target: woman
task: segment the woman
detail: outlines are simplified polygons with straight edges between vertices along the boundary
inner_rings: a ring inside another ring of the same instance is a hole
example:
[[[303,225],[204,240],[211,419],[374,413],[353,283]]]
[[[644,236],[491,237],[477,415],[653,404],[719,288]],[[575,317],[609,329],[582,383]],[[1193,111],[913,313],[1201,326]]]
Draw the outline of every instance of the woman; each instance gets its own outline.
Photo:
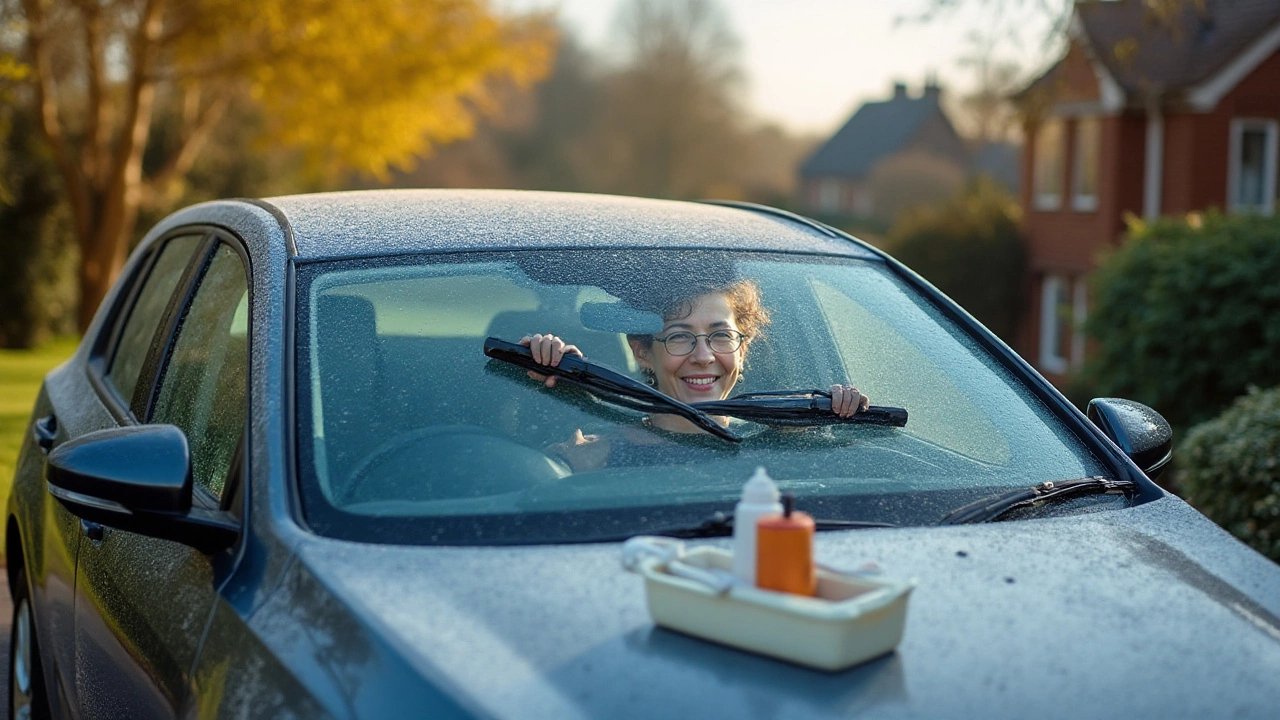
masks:
[[[761,302],[759,290],[752,281],[741,281],[722,290],[711,291],[677,302],[664,313],[664,326],[658,335],[628,335],[629,346],[650,384],[663,393],[688,404],[727,398],[741,377],[749,346],[770,320]],[[702,433],[701,429],[684,417],[665,413],[645,418],[642,428],[624,428],[615,436],[585,435],[578,429],[572,441],[552,447],[576,471],[594,469],[643,454],[646,446],[656,450],[666,443],[660,433]],[[520,339],[540,365],[557,366],[565,354],[583,355],[580,349],[551,334],[533,334]],[[869,399],[852,386],[838,384],[831,386],[832,411],[846,418],[869,406]],[[530,372],[529,376],[553,388],[557,378]],[[728,427],[729,417],[712,416],[720,424]]]

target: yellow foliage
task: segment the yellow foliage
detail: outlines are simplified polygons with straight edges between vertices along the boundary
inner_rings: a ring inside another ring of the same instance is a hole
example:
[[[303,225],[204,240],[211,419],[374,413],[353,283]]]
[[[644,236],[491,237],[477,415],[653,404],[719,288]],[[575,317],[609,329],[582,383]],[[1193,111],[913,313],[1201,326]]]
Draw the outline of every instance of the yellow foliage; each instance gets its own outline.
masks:
[[[7,53],[0,53],[0,80],[17,81],[25,79],[29,73],[30,67]]]
[[[483,0],[362,0],[353,3],[328,0],[198,0],[182,26],[188,29],[174,57],[184,72],[196,78],[217,74],[248,83],[251,96],[260,102],[269,121],[264,142],[302,147],[314,169],[331,172],[349,168],[382,177],[391,165],[405,166],[435,145],[464,137],[472,133],[475,113],[493,110],[495,85],[509,81],[523,87],[547,74],[554,51],[555,35],[551,23],[543,16],[501,17],[492,13]]]

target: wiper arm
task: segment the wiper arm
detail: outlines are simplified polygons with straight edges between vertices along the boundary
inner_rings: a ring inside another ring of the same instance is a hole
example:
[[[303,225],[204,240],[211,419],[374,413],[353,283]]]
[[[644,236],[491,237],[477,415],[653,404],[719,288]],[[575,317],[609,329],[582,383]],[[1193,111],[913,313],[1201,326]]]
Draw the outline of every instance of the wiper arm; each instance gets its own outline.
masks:
[[[649,534],[684,539],[724,537],[732,535],[733,527],[733,513],[716,512],[699,525],[655,531]],[[891,528],[898,526],[888,523],[862,521],[815,519],[815,530]]]
[[[905,426],[908,416],[907,409],[883,406],[872,406],[847,418],[835,414],[831,408],[830,392],[814,389],[808,390],[761,392],[742,394],[722,400],[693,403],[692,407],[714,415],[727,415],[768,425],[806,426],[840,424],[869,424],[898,427]]]
[[[734,443],[741,442],[742,438],[717,422],[704,411],[692,407],[627,376],[573,355],[564,355],[558,366],[543,365],[535,361],[529,348],[490,336],[484,343],[484,355],[545,375],[552,375],[578,386],[608,402],[630,408],[647,412],[676,414],[686,418],[705,431]]]
[[[1139,488],[1133,481],[1093,476],[1079,479],[1062,481],[1046,481],[1030,488],[1016,489],[968,504],[950,512],[939,521],[938,525],[953,525],[979,523],[995,520],[1011,510],[1044,502],[1052,499],[1105,493],[1109,494],[1122,493],[1129,497]]]

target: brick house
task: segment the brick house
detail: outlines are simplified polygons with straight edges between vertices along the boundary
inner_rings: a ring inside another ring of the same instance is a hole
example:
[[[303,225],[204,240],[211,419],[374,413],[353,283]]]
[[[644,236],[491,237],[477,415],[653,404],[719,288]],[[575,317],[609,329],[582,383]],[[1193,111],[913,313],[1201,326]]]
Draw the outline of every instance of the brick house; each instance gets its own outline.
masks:
[[[1060,383],[1083,361],[1085,346],[1079,327],[1089,308],[1086,279],[1101,250],[1122,240],[1126,216],[1152,218],[1217,208],[1232,212],[1276,213],[1280,171],[1280,3],[1275,0],[1207,0],[1201,9],[1188,2],[1178,17],[1157,23],[1141,0],[1077,2],[1065,56],[1015,97],[1024,117],[1027,151],[1023,155],[1021,193],[1028,249],[1029,306],[1014,347],[1052,381]]]
[[[891,99],[863,104],[840,129],[803,162],[799,171],[799,201],[804,211],[821,215],[872,216],[876,211],[877,205],[871,182],[874,171],[884,162],[913,153],[953,165],[959,173],[966,173],[971,162],[968,149],[941,107],[941,90],[934,81],[926,81],[922,94],[914,97],[908,94],[906,84],[895,82]]]

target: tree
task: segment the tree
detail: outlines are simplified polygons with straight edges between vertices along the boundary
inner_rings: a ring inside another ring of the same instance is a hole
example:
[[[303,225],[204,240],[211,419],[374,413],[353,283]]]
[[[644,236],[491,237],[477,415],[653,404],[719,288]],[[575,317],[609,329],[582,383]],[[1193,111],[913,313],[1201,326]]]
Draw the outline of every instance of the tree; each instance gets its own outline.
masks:
[[[39,141],[35,118],[11,103],[0,107],[0,125],[4,125],[0,140],[0,187],[4,188],[4,198],[0,205],[0,280],[0,348],[31,348],[56,335],[74,333],[74,279],[75,247],[71,238],[69,212],[59,192],[57,175],[47,149]]]
[[[471,138],[433,152],[408,173],[393,173],[392,186],[509,187],[544,190],[662,194],[665,186],[672,195],[736,197],[772,204],[785,204],[793,192],[796,167],[820,140],[815,137],[794,137],[775,125],[757,125],[748,129],[732,112],[720,115],[727,127],[698,129],[701,136],[720,135],[704,156],[709,172],[695,176],[679,162],[666,163],[677,170],[668,182],[646,184],[641,180],[654,178],[653,159],[638,151],[649,130],[628,114],[636,99],[621,88],[638,76],[690,71],[689,66],[640,66],[644,62],[664,63],[668,53],[632,53],[607,59],[582,47],[568,28],[562,30],[553,72],[530,93],[513,93],[500,116],[485,118]],[[698,93],[733,99],[734,88],[717,86],[714,80],[697,85]],[[720,72],[721,81],[738,82],[738,74],[730,57],[729,72]],[[374,187],[384,183],[359,181],[357,187]],[[665,105],[684,101],[676,98],[660,98]],[[688,88],[694,84],[671,82],[671,87]]]
[[[906,215],[893,229],[886,249],[969,311],[988,328],[1007,342],[1013,339],[1022,302],[1021,288],[1025,259],[1024,243],[1019,230],[1020,211],[1015,199],[991,182],[979,179],[944,204],[920,208]]]
[[[263,109],[262,147],[286,144],[301,148],[310,167],[321,173],[350,168],[377,175],[431,145],[467,136],[477,112],[493,109],[492,84],[497,78],[527,84],[546,72],[554,33],[541,16],[506,18],[493,15],[482,0],[185,0],[0,0],[5,16],[20,19],[13,34],[30,72],[38,118],[63,182],[81,255],[79,325],[83,330],[122,267],[141,207],[167,197],[171,184],[191,169],[235,97],[249,98]],[[144,167],[144,154],[161,109],[168,107],[181,119],[180,127],[161,160]]]
[[[902,22],[939,23],[963,6],[981,5],[989,12],[987,33],[993,38],[1022,39],[1022,26],[1028,16],[1038,16],[1049,21],[1045,34],[1040,40],[1046,49],[1059,46],[1071,25],[1076,4],[1115,1],[1113,0],[917,0],[913,12],[898,19]],[[1181,31],[1185,13],[1205,13],[1209,11],[1209,0],[1140,0],[1145,21],[1144,28],[1177,35]],[[1138,47],[1138,37],[1127,37],[1119,40],[1110,48],[1104,48],[1122,61]]]
[[[973,31],[966,37],[970,48],[958,61],[958,65],[972,70],[975,83],[972,90],[959,99],[960,112],[956,116],[966,127],[965,135],[980,145],[991,142],[1008,141],[1014,136],[1018,126],[1016,110],[1008,99],[1021,85],[1023,80],[1020,66],[1016,62],[998,57],[997,49],[1001,39],[997,34]]]
[[[721,194],[735,183],[741,140],[739,92],[743,83],[738,54],[739,45],[722,10],[711,0],[630,0],[621,8],[616,24],[617,43],[623,65],[607,79],[605,106],[593,146],[601,159],[598,186],[615,192],[660,197],[687,197]]]

